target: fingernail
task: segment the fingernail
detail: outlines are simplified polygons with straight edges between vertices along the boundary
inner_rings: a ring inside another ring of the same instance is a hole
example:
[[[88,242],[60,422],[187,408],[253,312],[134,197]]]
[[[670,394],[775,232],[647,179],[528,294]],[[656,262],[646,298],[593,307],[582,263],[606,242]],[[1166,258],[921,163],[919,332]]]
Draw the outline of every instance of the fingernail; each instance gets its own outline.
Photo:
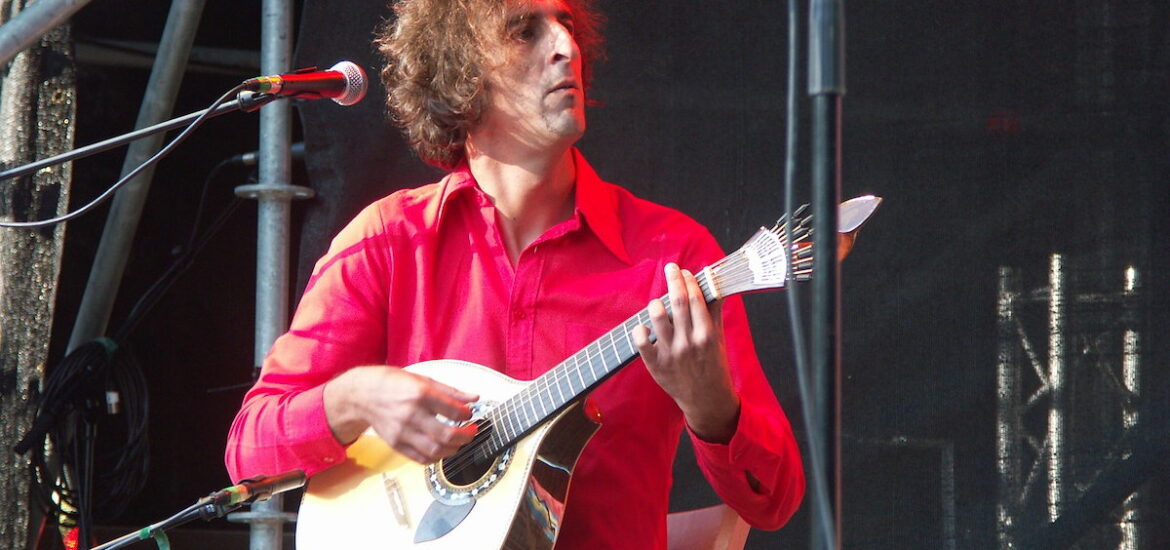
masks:
[[[674,273],[679,271],[679,267],[675,262],[671,262],[665,265],[665,272],[668,274]]]

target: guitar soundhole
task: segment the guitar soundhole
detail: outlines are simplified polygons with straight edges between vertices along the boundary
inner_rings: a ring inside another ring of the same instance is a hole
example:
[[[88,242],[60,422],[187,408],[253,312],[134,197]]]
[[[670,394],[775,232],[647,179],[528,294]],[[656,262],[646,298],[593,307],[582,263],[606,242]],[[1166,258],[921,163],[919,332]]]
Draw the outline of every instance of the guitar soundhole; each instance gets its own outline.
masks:
[[[473,500],[496,484],[508,468],[514,449],[509,447],[501,452],[492,452],[488,450],[489,438],[485,435],[477,436],[474,441],[461,448],[453,455],[439,462],[426,466],[425,473],[431,494],[439,501],[449,505],[461,505]],[[493,404],[489,403],[472,404],[474,422],[478,425],[479,434],[490,434],[489,421],[478,415]]]
[[[465,447],[449,458],[442,461],[442,469],[444,475],[450,483],[456,486],[467,486],[471,485],[483,477],[493,465],[495,461],[491,459],[478,458],[474,449]]]

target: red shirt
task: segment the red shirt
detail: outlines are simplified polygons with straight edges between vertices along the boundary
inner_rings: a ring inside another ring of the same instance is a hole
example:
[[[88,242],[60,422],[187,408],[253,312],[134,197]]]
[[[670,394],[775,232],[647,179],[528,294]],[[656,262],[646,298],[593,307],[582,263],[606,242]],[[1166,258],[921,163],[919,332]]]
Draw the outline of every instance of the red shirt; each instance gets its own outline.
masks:
[[[705,228],[677,211],[636,198],[625,190],[602,181],[576,150],[575,215],[547,231],[521,253],[515,266],[509,260],[497,225],[495,209],[465,166],[437,183],[398,192],[370,205],[335,238],[328,253],[318,262],[288,332],[275,342],[231,429],[225,461],[233,479],[300,468],[310,475],[345,459],[345,450],[331,435],[323,409],[322,385],[347,368],[369,364],[407,365],[430,359],[459,359],[494,368],[514,378],[528,381],[551,368],[666,293],[663,267],[671,260],[695,272],[725,255]],[[557,548],[653,549],[666,547],[665,525],[673,459],[684,420],[674,401],[656,385],[639,358],[598,387],[590,396],[601,413],[602,427],[585,447],[575,470]],[[805,488],[800,458],[791,429],[756,359],[742,302],[734,296],[724,302],[724,322],[732,379],[743,404],[736,432],[729,444],[712,444],[691,436],[702,471],[722,498],[755,527],[779,528],[797,508]],[[760,493],[748,486],[747,471],[760,482]]]

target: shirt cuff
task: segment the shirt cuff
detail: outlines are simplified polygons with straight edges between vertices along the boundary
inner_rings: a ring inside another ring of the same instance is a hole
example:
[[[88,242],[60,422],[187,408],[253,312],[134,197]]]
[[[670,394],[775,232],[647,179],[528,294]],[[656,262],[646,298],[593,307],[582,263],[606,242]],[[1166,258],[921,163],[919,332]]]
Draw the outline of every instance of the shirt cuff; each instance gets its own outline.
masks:
[[[280,424],[289,448],[298,463],[303,465],[306,475],[311,475],[340,463],[346,459],[346,450],[335,438],[329,426],[324,407],[323,396],[325,384],[321,384],[291,397],[287,407],[283,412]]]
[[[756,494],[766,495],[771,493],[784,460],[784,452],[777,444],[774,429],[760,412],[743,401],[735,432],[729,442],[725,444],[708,442],[700,438],[687,426],[699,464],[708,475],[719,479],[711,481],[743,486],[748,484],[747,473],[759,484],[749,488]]]

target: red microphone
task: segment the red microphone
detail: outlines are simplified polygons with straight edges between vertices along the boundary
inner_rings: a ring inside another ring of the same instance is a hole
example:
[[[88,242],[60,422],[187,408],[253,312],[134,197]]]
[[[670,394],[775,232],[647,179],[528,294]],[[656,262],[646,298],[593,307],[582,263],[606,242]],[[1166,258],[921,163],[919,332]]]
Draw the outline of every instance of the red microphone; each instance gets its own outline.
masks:
[[[365,97],[367,89],[366,74],[360,66],[350,61],[341,61],[326,71],[316,71],[310,70],[288,74],[258,77],[244,81],[243,86],[246,91],[310,99],[329,98],[341,105],[348,106],[355,104]]]

